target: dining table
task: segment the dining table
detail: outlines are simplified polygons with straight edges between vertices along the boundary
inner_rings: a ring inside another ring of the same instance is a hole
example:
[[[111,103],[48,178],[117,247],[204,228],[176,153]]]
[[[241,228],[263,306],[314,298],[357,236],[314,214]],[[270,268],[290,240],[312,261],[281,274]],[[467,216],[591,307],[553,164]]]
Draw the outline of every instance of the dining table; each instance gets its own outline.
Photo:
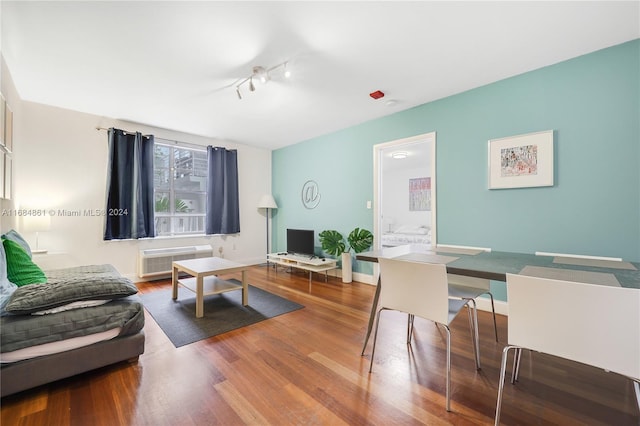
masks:
[[[454,246],[444,247],[413,244],[383,248],[356,254],[357,260],[377,263],[379,258],[401,259],[409,262],[421,262],[445,264],[448,274],[467,276],[503,282],[507,281],[507,274],[515,274],[609,286],[640,289],[640,262],[626,261],[619,259],[546,253],[523,253],[496,251],[480,248]],[[367,330],[362,351],[363,355],[373,326],[382,280],[378,277]]]

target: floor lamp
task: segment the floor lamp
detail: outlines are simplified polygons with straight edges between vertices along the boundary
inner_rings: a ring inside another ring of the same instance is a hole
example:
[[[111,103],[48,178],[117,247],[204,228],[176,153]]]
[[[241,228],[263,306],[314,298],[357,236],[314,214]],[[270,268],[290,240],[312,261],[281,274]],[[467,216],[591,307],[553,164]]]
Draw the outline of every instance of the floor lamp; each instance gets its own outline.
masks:
[[[263,208],[266,209],[266,240],[267,260],[266,265],[269,266],[268,258],[269,250],[269,209],[277,209],[278,207],[272,195],[268,194],[263,195],[258,204],[258,208],[261,209]]]

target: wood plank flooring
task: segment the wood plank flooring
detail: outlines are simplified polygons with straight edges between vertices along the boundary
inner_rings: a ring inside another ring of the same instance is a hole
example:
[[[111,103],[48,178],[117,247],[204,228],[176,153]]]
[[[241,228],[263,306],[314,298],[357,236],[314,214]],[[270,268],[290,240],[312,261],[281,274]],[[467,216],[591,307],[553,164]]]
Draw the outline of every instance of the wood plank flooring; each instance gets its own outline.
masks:
[[[484,425],[493,423],[501,357],[507,334],[507,317],[498,316],[500,343],[495,342],[490,313],[479,312],[482,369],[476,372],[466,314],[459,316],[452,325],[452,412],[445,412],[445,338],[442,330],[432,323],[416,318],[413,345],[406,346],[406,315],[393,312],[383,312],[372,374],[368,373],[372,341],[364,356],[360,356],[374,290],[374,286],[358,283],[345,284],[333,277],[327,283],[318,275],[309,286],[307,273],[291,273],[255,266],[248,273],[249,283],[304,305],[303,309],[212,338],[176,349],[148,314],[146,318],[146,351],[135,364],[125,362],[3,398],[1,402],[1,425],[155,425],[401,425],[424,424]],[[579,364],[540,354],[524,352],[519,384],[506,384],[502,415],[503,425],[639,425],[640,417],[630,381],[622,377]],[[142,293],[170,287],[169,280],[138,284]]]

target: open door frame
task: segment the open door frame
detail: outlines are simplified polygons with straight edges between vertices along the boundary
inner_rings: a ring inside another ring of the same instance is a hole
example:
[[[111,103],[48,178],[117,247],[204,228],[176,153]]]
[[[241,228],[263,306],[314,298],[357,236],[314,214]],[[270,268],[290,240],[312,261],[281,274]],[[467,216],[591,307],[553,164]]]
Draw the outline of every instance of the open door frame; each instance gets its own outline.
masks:
[[[381,217],[381,208],[382,166],[382,156],[383,152],[390,148],[399,149],[404,146],[421,142],[431,142],[431,150],[430,154],[431,186],[432,190],[431,197],[431,246],[435,247],[437,243],[436,200],[437,187],[436,182],[436,132],[432,132],[379,144],[373,146],[374,153],[373,157],[374,161],[373,169],[374,175],[373,191],[374,195],[373,205],[374,223],[374,249],[381,249],[382,222]],[[374,277],[377,276],[377,268],[375,268]]]

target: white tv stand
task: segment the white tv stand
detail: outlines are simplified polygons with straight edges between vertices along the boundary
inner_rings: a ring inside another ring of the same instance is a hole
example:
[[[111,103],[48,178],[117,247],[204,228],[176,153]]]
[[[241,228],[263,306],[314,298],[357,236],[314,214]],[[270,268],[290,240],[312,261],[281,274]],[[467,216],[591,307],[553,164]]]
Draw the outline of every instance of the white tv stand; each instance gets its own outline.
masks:
[[[337,259],[313,257],[306,255],[289,254],[281,252],[279,253],[272,253],[267,255],[267,262],[282,266],[295,268],[309,271],[309,283],[311,284],[313,272],[320,273],[325,271],[325,282],[328,282],[328,271],[337,268]]]

